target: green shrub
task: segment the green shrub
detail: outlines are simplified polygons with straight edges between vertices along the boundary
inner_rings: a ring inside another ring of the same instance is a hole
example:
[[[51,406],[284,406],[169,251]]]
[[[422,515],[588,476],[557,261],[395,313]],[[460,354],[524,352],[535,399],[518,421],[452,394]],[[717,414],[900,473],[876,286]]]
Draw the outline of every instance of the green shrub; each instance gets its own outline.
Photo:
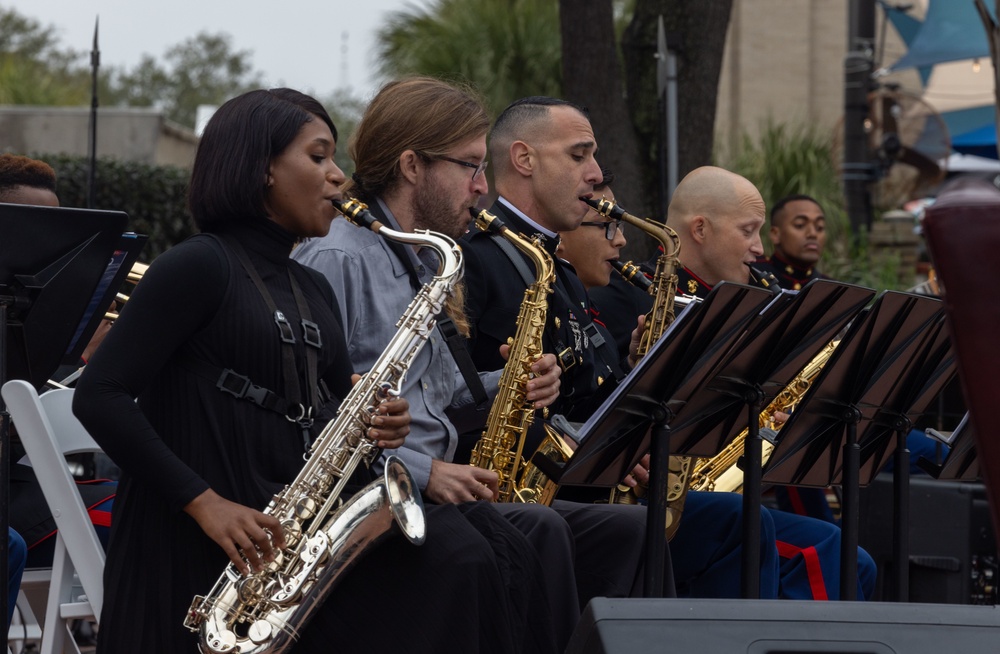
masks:
[[[745,177],[755,184],[760,191],[769,212],[776,201],[790,194],[803,194],[811,196],[821,203],[826,219],[827,240],[820,265],[821,272],[835,279],[879,289],[899,287],[899,259],[897,255],[879,252],[870,247],[866,232],[853,239],[848,217],[833,145],[833,135],[818,130],[813,127],[797,127],[766,121],[756,142],[745,134],[737,150],[718,157],[724,167]],[[769,222],[762,229],[762,240],[768,255],[772,250],[767,234]]]
[[[181,167],[151,165],[108,158],[98,158],[95,179],[95,209],[122,211],[129,215],[128,230],[147,235],[149,239],[139,260],[148,262],[172,246],[183,240],[196,231],[193,221],[186,207],[186,195],[190,171]],[[62,205],[69,207],[87,207],[88,161],[85,157],[62,155],[35,155],[31,156],[47,162],[55,169],[57,177],[57,191]]]

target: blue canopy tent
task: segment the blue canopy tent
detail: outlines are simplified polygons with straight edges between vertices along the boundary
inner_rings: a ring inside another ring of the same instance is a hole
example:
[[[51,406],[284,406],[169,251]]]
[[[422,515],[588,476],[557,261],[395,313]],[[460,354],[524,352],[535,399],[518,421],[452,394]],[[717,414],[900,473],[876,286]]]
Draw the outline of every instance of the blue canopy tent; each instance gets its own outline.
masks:
[[[928,78],[924,71],[937,64],[970,59],[990,58],[990,49],[983,23],[973,0],[930,0],[926,17],[916,34],[899,32],[910,49],[889,68],[894,71],[918,66],[925,84]],[[942,115],[952,135],[952,147],[957,152],[993,158],[997,158],[995,106],[989,105],[947,112]],[[987,3],[990,15],[995,17],[994,3]],[[887,12],[888,19],[900,12]],[[903,24],[904,29],[912,29],[912,25]],[[893,19],[894,26],[899,27]]]
[[[909,44],[908,52],[889,68],[894,71],[912,67],[925,67],[947,62],[969,59],[990,57],[990,51],[982,21],[972,0],[931,0],[926,17],[920,29]],[[995,16],[995,11],[991,6],[990,13]]]
[[[995,159],[998,158],[996,123],[991,123],[978,128],[952,138],[952,147],[957,152]]]
[[[904,8],[895,6],[883,0],[878,0],[878,4],[882,8],[886,19],[894,28],[906,46],[910,48],[922,25],[922,21],[911,16],[907,12],[910,7]],[[932,69],[931,65],[918,68],[922,83],[926,84],[929,78]]]

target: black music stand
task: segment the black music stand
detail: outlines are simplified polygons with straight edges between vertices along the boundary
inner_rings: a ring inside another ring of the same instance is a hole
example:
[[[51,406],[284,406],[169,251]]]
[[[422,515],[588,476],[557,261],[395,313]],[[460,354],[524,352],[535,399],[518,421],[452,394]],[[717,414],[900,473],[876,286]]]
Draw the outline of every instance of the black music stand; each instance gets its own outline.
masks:
[[[910,466],[906,439],[917,419],[927,411],[929,405],[951,379],[957,370],[942,306],[935,320],[925,332],[924,346],[910,358],[904,353],[903,360],[908,359],[906,370],[898,373],[898,381],[865,431],[859,438],[862,464],[860,476],[863,485],[870,484],[892,455],[894,460],[893,479],[893,565],[895,601],[907,601],[909,596],[908,583],[909,550],[908,545],[909,492]],[[896,448],[891,447],[894,432]]]
[[[967,411],[956,428],[947,438],[941,441],[950,447],[949,452],[942,464],[936,464],[922,457],[917,462],[921,468],[936,479],[962,481],[976,481],[980,479],[979,463],[976,448],[976,436]]]
[[[858,432],[868,425],[893,389],[912,356],[924,344],[925,331],[936,319],[941,304],[936,299],[887,290],[855,320],[804,399],[782,428],[781,436],[763,472],[764,480],[771,483],[824,487],[830,485],[842,470],[841,484],[843,492],[842,516],[840,598],[856,597],[860,452]]]
[[[122,286],[148,240],[148,236],[130,232],[120,235],[118,242],[96,287],[76,329],[61,363],[68,366],[77,365],[92,336],[105,316],[108,308]]]
[[[674,452],[705,457],[720,451],[747,427],[743,459],[743,560],[741,584],[745,598],[759,598],[759,577],[760,536],[762,448],[759,417],[762,410],[788,383],[875,295],[875,290],[831,280],[816,279],[799,292],[785,291],[756,316],[740,343],[716,370],[702,392],[692,398],[685,408],[683,420],[673,426]],[[743,407],[746,407],[746,422],[740,422]]]
[[[647,512],[646,541],[647,562],[645,568],[644,592],[647,597],[662,597],[665,553],[665,538],[671,422],[684,411],[684,406],[721,359],[739,339],[749,321],[774,296],[764,289],[735,284],[723,283],[716,286],[703,303],[689,303],[633,370],[579,430],[580,445],[569,460],[561,466],[541,457],[532,459],[541,470],[561,485],[614,486],[626,476],[646,452],[650,453],[650,476]]]
[[[10,378],[25,379],[39,389],[59,366],[94,294],[128,220],[125,213],[81,209],[0,204],[0,387]],[[0,531],[8,531],[9,518],[10,419],[4,403],[0,397],[0,508]],[[5,536],[0,543],[0,579],[7,579],[8,548]],[[8,600],[6,592],[0,594],[0,614],[7,615]],[[110,288],[104,306],[110,306],[116,289]],[[0,649],[6,649],[7,630],[3,628]],[[89,332],[81,335],[88,342],[95,324]]]

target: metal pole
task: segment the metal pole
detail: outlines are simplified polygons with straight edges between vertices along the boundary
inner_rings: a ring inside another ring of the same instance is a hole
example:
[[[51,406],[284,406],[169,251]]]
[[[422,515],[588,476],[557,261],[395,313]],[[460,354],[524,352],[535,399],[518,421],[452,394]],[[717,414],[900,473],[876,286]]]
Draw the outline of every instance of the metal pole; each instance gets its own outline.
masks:
[[[87,195],[87,208],[95,208],[96,200],[96,153],[98,94],[98,73],[100,62],[100,53],[98,43],[98,17],[95,21],[95,29],[91,54],[92,84],[91,108],[89,125],[88,156],[89,161]]]
[[[853,236],[856,240],[863,230],[871,229],[872,215],[869,185],[874,179],[874,169],[865,126],[869,111],[868,97],[873,69],[874,25],[875,21],[874,0],[851,0],[849,8],[848,35],[848,52],[845,59],[844,130],[844,149],[842,171],[846,205]]]

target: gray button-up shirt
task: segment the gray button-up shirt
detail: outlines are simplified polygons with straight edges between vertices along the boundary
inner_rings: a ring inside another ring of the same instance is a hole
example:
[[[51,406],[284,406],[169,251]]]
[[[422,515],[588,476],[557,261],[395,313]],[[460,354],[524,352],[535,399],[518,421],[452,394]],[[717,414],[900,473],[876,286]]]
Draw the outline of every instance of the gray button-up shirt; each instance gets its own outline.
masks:
[[[339,218],[333,221],[327,237],[311,239],[293,250],[292,258],[325,274],[334,289],[351,360],[356,372],[363,374],[371,368],[397,331],[396,324],[415,296],[406,267],[381,236]],[[457,446],[457,432],[444,411],[473,407],[474,400],[440,332],[435,329],[406,374],[401,394],[409,403],[411,429],[403,448],[385,453],[398,455],[405,462],[419,487],[425,489],[429,479],[432,458],[451,462]],[[437,262],[433,250],[422,248],[419,257],[411,246],[403,245],[423,283],[429,281],[436,271]],[[501,371],[479,374],[490,397],[495,397]],[[399,226],[383,203],[389,227],[399,230]],[[483,409],[482,420],[485,424],[486,413]]]

